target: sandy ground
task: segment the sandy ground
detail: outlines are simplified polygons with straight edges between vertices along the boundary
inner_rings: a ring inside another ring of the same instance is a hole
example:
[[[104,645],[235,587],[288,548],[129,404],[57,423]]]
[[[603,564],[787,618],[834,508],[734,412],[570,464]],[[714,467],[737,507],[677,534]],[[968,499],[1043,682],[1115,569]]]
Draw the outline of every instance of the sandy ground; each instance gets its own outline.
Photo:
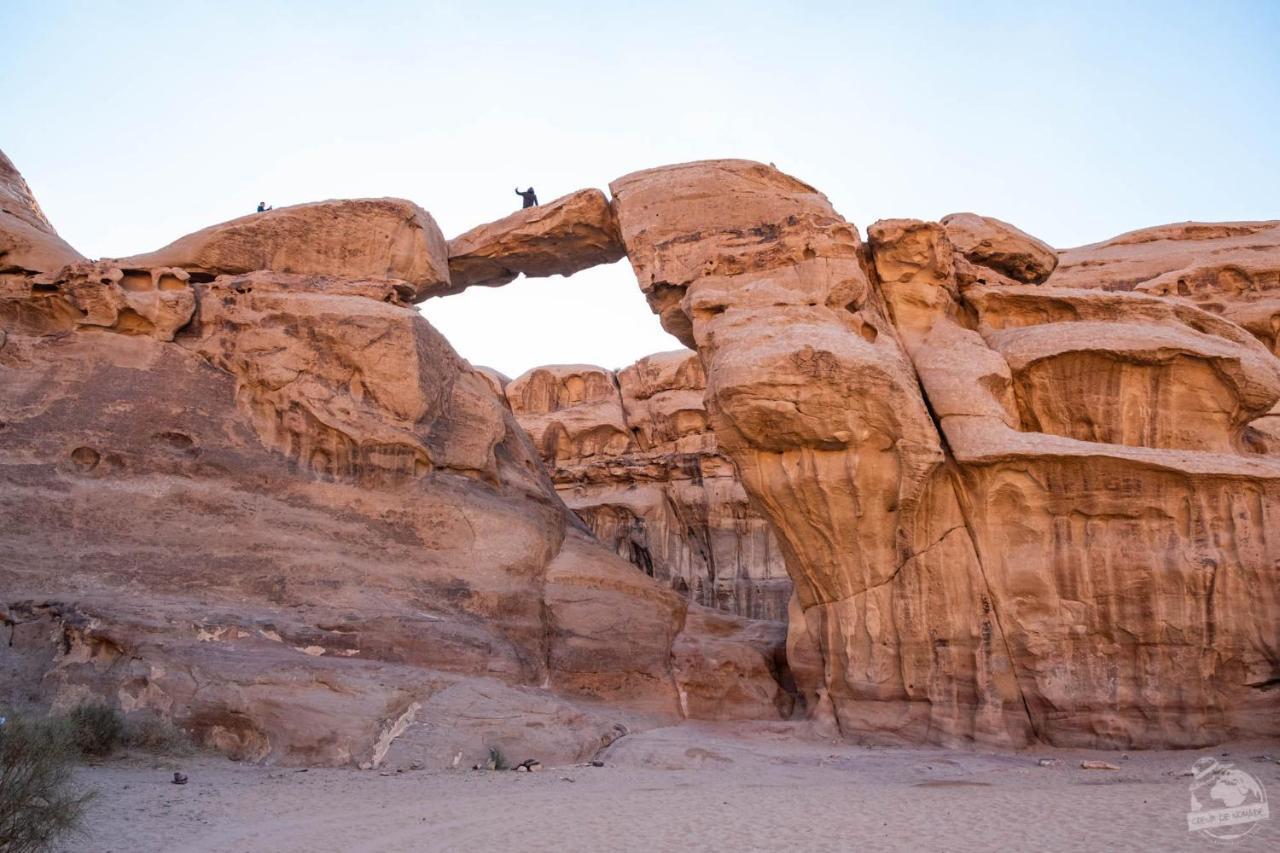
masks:
[[[81,770],[78,781],[99,791],[82,836],[67,851],[477,851],[860,850],[1280,850],[1280,800],[1271,809],[1277,814],[1240,841],[1227,843],[1187,832],[1189,767],[1203,754],[1234,763],[1280,798],[1280,745],[1251,743],[1194,751],[1118,753],[1045,749],[1014,753],[916,748],[867,748],[801,738],[786,726],[733,727],[689,724],[625,737],[609,750],[603,767],[546,768],[540,774],[427,769],[397,773],[254,767],[204,755],[176,761],[132,757]],[[1113,762],[1119,771],[1082,770],[1079,762],[1091,759]],[[189,785],[170,783],[175,766],[189,774]],[[1056,758],[1055,766],[1039,767],[1039,758]]]

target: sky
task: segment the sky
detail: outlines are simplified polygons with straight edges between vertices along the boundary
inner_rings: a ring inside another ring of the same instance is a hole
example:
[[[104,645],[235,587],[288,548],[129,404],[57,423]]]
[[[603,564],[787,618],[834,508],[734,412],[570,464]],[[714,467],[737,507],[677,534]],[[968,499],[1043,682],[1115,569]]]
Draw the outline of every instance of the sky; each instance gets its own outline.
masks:
[[[1280,2],[1047,3],[677,2],[618,3],[514,2],[80,2],[0,0],[0,141],[64,238],[88,257],[115,257],[151,250],[194,230],[251,212],[259,200],[278,206],[330,198],[392,196],[411,199],[433,213],[447,238],[508,213],[520,203],[512,188],[533,185],[543,201],[655,165],[727,156],[770,162],[822,190],[860,231],[879,218],[934,218],[965,210],[997,216],[1061,248],[1094,242],[1128,230],[1172,221],[1280,219]],[[428,301],[419,308],[465,358],[514,376],[538,364],[584,362],[617,369],[648,353],[679,347],[648,310],[626,261],[563,278],[532,279]]]

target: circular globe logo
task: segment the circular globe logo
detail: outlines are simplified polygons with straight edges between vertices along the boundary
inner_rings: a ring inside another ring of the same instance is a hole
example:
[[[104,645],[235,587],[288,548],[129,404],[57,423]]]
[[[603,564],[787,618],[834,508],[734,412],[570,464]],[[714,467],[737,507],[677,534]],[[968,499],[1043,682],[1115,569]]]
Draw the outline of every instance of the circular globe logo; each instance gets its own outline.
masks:
[[[1193,780],[1190,784],[1190,810],[1187,815],[1188,830],[1216,839],[1227,841],[1239,839],[1251,832],[1261,821],[1270,818],[1265,790],[1256,778],[1226,762],[1220,762],[1209,756],[1196,761],[1192,768]]]

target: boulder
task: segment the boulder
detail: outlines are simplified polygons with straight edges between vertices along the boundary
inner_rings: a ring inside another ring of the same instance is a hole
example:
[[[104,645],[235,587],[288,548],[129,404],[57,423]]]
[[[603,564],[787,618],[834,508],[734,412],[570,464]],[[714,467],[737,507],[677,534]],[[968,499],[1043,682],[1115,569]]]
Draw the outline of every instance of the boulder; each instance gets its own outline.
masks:
[[[117,265],[143,268],[179,267],[206,280],[219,275],[249,273],[261,270],[353,280],[395,280],[407,283],[415,299],[423,298],[436,288],[449,285],[447,246],[432,216],[414,203],[400,199],[381,198],[325,201],[274,209],[218,224],[186,236],[158,250],[117,261]]]
[[[773,708],[779,718],[790,718],[795,702],[785,656],[786,628],[783,623],[741,618],[695,606],[688,609],[683,629],[673,645],[673,669],[682,709],[686,717],[708,720],[750,720],[769,719]]]
[[[1017,282],[1035,284],[1046,280],[1058,264],[1058,255],[1052,247],[1004,221],[971,213],[955,213],[942,218],[941,223],[952,246],[967,260],[977,265],[990,268],[1009,277]]]
[[[609,202],[600,190],[584,189],[542,205],[520,210],[502,219],[478,226],[448,242],[450,281],[425,294],[431,296],[453,294],[473,286],[501,286],[522,274],[529,277],[566,276],[595,265],[615,262],[624,255]]]

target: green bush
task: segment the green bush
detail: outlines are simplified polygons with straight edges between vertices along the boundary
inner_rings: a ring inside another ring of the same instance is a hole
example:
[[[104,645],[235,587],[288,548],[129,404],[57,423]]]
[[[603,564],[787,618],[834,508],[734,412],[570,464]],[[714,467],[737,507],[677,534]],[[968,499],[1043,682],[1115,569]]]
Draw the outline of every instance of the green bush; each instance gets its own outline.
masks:
[[[0,851],[7,853],[31,853],[48,849],[61,837],[76,831],[92,793],[76,793],[70,786],[73,759],[77,750],[70,728],[63,721],[10,718],[0,725]]]
[[[68,714],[68,719],[75,744],[83,755],[101,757],[109,755],[123,743],[125,732],[125,722],[120,713],[110,706],[95,703],[77,706]]]

